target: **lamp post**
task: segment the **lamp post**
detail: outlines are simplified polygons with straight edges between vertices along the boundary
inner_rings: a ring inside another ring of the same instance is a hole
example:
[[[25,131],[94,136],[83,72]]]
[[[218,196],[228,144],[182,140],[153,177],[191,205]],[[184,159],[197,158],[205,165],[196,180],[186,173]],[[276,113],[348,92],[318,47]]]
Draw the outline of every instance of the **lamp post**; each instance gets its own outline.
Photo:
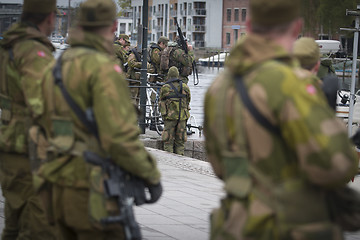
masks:
[[[355,16],[355,27],[354,29],[346,28],[340,28],[340,30],[346,31],[350,31],[354,32],[353,54],[352,68],[351,81],[350,95],[349,104],[348,126],[348,133],[349,137],[352,136],[352,130],[353,114],[354,110],[355,92],[356,67],[357,62],[358,44],[359,37],[360,9],[360,5],[357,5],[357,9],[353,11],[346,10],[346,15],[349,16]]]

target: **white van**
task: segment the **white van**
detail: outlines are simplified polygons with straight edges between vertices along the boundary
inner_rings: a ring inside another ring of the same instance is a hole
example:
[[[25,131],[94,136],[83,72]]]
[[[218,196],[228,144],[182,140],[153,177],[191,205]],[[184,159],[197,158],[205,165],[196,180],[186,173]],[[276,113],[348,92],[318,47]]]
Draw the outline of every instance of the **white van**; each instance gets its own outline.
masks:
[[[334,40],[316,40],[316,42],[319,46],[321,55],[322,54],[330,54],[335,53],[341,50],[341,45],[340,41]]]

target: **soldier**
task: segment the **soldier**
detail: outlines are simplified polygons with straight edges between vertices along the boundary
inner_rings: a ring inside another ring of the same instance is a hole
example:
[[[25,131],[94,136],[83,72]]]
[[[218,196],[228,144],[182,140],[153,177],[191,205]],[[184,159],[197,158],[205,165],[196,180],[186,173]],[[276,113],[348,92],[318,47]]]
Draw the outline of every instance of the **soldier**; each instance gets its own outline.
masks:
[[[187,84],[189,79],[188,78],[189,74],[190,76],[192,72],[192,63],[194,59],[194,57],[191,44],[187,46],[189,51],[187,55],[184,50],[179,46],[181,46],[180,39],[179,37],[176,38],[177,44],[174,46],[168,46],[162,53],[161,58],[161,62],[160,67],[162,71],[166,74],[166,73],[170,67],[174,66],[178,68],[180,76],[180,78],[183,82]]]
[[[123,73],[127,71],[127,61],[130,43],[129,38],[128,36],[124,34],[120,34],[119,38],[115,43],[114,45],[116,57],[118,58],[120,62],[119,64],[122,69]]]
[[[128,44],[130,44],[129,36],[125,34],[120,34],[118,38],[118,43],[122,46],[124,47]]]
[[[186,128],[186,122],[190,116],[189,109],[189,104],[191,99],[189,87],[179,79],[179,73],[177,68],[174,66],[169,69],[165,85],[161,87],[160,94],[160,110],[162,117],[164,121],[164,130],[162,134],[162,138],[164,145],[164,150],[170,152],[182,155],[184,155],[184,145],[187,139]]]
[[[111,0],[87,0],[79,6],[78,27],[69,34],[71,47],[62,54],[54,68],[48,68],[45,74],[43,89],[45,101],[45,113],[38,122],[45,132],[50,146],[47,146],[47,158],[38,171],[35,186],[41,194],[49,198],[48,204],[51,211],[49,215],[53,220],[59,232],[60,239],[124,239],[124,233],[120,224],[105,227],[99,222],[104,213],[104,207],[115,209],[110,205],[104,205],[103,180],[99,167],[86,163],[83,156],[84,151],[92,151],[101,156],[110,158],[112,162],[120,166],[125,170],[142,179],[148,186],[154,202],[161,196],[160,172],[157,167],[155,159],[147,152],[139,138],[139,129],[137,125],[137,116],[131,102],[127,85],[123,74],[113,54],[112,36],[116,28],[116,4]],[[86,118],[77,118],[81,113],[85,115],[86,110]],[[74,104],[67,104],[70,98]],[[74,103],[80,108],[75,109]]]
[[[313,80],[315,83],[314,85],[319,87],[319,89],[321,88],[325,95],[329,105],[335,110],[336,108],[337,93],[338,87],[338,79],[336,75],[331,75],[325,76],[321,81],[317,76],[321,63],[320,58],[320,50],[318,45],[313,38],[307,37],[303,37],[295,41],[293,52],[294,56],[300,61],[301,67],[309,71],[312,75]]]
[[[160,75],[155,78],[150,78],[150,81],[154,82],[156,81],[160,81],[161,83],[164,79],[162,75],[164,75],[163,74],[160,68],[161,54],[161,53],[168,45],[169,40],[167,37],[161,36],[158,40],[157,44],[151,44],[149,52],[149,63],[152,64],[152,65],[155,70],[156,71],[153,73],[160,74]]]
[[[129,83],[131,95],[133,102],[137,107],[139,105],[139,101],[140,91],[139,87],[141,84],[140,82],[142,62],[142,50],[138,47],[134,47],[136,48],[131,49],[128,58],[128,68],[127,75],[126,75],[129,80]],[[147,63],[147,68],[149,73],[153,73],[155,71],[149,63]]]
[[[55,239],[54,229],[48,225],[44,209],[33,189],[31,157],[28,148],[28,131],[33,118],[39,117],[43,110],[43,102],[41,90],[43,71],[49,63],[53,61],[52,53],[55,49],[48,38],[54,29],[56,17],[56,0],[24,0],[20,23],[15,24],[4,34],[0,44],[0,107],[1,111],[0,132],[0,181],[3,195],[5,199],[5,226],[1,239],[5,240],[26,239]]]
[[[204,126],[208,158],[217,176],[225,182],[226,197],[221,201],[221,208],[214,210],[211,216],[211,239],[260,239],[264,240],[291,239],[343,239],[341,227],[332,221],[324,193],[325,189],[337,189],[345,186],[356,172],[358,162],[352,145],[347,136],[345,126],[328,106],[323,97],[309,79],[310,73],[298,68],[290,53],[302,27],[302,21],[300,17],[301,1],[275,0],[250,0],[251,17],[246,21],[248,34],[234,46],[227,60],[225,69],[214,81],[206,93]]]

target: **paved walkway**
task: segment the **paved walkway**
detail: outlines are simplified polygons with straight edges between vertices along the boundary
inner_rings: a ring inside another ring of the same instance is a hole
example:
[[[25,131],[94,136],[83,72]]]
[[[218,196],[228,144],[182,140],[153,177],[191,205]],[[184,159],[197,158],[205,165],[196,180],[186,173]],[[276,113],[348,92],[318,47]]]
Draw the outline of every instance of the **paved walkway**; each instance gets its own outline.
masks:
[[[209,215],[212,209],[219,205],[219,199],[223,196],[222,183],[214,176],[209,164],[201,161],[168,153],[158,150],[147,148],[157,158],[159,167],[162,173],[162,181],[164,189],[164,193],[160,201],[152,205],[147,205],[140,207],[135,207],[136,218],[141,226],[143,238],[145,240],[205,240],[209,238]],[[4,227],[3,206],[3,199],[0,193],[0,233]],[[348,234],[346,234],[346,240],[360,240],[360,232]],[[351,185],[360,190],[360,177]]]

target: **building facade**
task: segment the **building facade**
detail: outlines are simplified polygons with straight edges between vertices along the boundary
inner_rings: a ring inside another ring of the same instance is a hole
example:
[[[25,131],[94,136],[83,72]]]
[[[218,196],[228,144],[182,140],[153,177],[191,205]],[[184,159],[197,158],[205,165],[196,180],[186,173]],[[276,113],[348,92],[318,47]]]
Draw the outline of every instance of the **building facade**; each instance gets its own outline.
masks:
[[[148,40],[151,41],[156,42],[160,36],[165,36],[173,41],[177,35],[177,29],[176,22],[177,22],[186,38],[194,47],[199,48],[209,47],[212,48],[221,48],[222,14],[223,0],[200,1],[198,0],[149,0],[149,18],[148,27],[149,35]],[[134,25],[133,23],[132,35],[135,37],[138,31],[138,26],[142,24],[142,0],[132,0],[133,18]]]
[[[223,0],[222,27],[222,48],[227,49],[231,48],[236,42],[240,37],[246,34],[246,18],[248,14],[249,4],[249,0]]]

